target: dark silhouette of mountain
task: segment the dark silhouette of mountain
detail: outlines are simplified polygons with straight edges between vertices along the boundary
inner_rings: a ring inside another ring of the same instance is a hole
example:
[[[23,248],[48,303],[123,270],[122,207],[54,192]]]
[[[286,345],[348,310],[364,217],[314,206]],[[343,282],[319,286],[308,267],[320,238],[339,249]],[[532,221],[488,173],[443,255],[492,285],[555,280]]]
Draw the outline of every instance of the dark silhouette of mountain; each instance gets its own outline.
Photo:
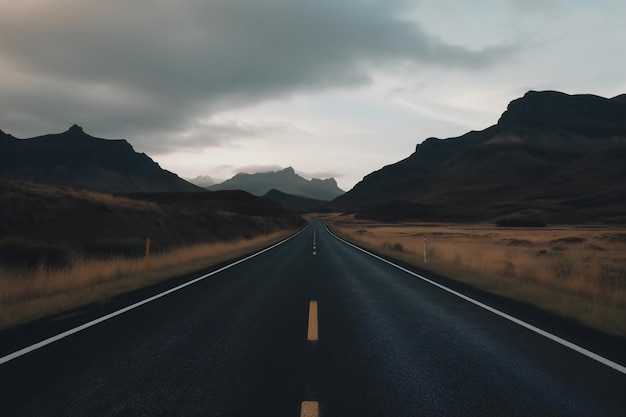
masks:
[[[278,204],[288,210],[297,213],[306,213],[318,210],[325,206],[329,201],[320,200],[288,194],[276,189],[273,189],[261,197],[265,199],[270,200]]]
[[[0,131],[0,178],[7,179],[22,180],[52,185],[69,186],[105,192],[118,193],[180,191],[203,191],[203,189],[187,182],[170,172],[163,169],[145,154],[135,152],[130,144],[125,140],[110,140],[95,138],[85,133],[81,127],[74,125],[67,131],[59,134],[53,134],[27,139],[17,139]]]
[[[338,186],[334,178],[324,179],[317,179],[307,180],[294,172],[293,168],[289,167],[280,171],[276,171],[250,174],[246,173],[240,173],[222,183],[207,187],[210,191],[223,190],[243,190],[258,196],[263,196],[273,189],[279,190],[285,193],[313,199],[329,201],[344,193]]]
[[[622,95],[609,99],[591,95],[570,95],[554,91],[538,92],[530,91],[522,98],[512,101],[499,120],[498,125],[509,127],[532,127],[573,132],[590,137],[604,137],[618,134],[622,135],[626,134],[626,123],[624,119],[626,108],[626,95]]]
[[[538,92],[530,91],[524,97],[511,102],[497,124],[482,131],[473,131],[459,137],[442,140],[431,137],[418,145],[415,152],[406,159],[369,174],[350,191],[332,202],[331,208],[358,213],[360,217],[391,221],[409,219],[463,221],[491,220],[505,216],[538,216],[552,223],[603,222],[626,222],[626,194],[623,186],[626,173],[626,96],[622,95],[611,99],[590,95],[569,95],[552,91]]]

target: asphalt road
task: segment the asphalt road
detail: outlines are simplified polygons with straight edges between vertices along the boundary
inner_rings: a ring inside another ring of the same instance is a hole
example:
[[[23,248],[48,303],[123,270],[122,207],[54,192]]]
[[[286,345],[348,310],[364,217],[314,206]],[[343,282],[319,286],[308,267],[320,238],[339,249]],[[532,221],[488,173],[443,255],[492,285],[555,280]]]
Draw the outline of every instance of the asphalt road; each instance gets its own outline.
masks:
[[[319,221],[315,223],[279,246],[197,282],[6,362],[6,355],[38,341],[73,328],[204,274],[198,273],[128,295],[107,304],[0,333],[0,393],[0,416],[293,416],[310,415],[335,416],[626,416],[626,374],[353,248],[332,236]]]

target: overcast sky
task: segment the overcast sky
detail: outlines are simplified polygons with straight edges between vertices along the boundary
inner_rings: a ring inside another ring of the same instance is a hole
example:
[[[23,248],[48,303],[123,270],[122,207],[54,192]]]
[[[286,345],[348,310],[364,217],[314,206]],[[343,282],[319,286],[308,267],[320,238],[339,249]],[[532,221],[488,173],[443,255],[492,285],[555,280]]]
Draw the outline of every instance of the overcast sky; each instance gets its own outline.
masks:
[[[494,124],[509,102],[531,89],[595,94],[609,98],[626,92],[626,2],[617,0],[199,0],[19,0],[0,4],[0,129],[21,138],[65,131],[76,122],[91,136],[127,139],[137,151],[147,153],[163,167],[187,179],[204,174],[223,180],[241,171],[273,170],[289,166],[308,177],[334,177],[346,191],[368,173],[407,157],[426,137],[453,137]]]

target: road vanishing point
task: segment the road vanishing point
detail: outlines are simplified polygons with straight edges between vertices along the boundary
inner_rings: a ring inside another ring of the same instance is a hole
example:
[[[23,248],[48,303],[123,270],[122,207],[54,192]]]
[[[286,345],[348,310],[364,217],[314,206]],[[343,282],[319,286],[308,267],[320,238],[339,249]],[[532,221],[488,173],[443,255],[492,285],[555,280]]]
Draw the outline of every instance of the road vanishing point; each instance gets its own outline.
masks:
[[[589,337],[577,337],[574,330],[557,335],[560,321],[543,323],[536,313],[522,318],[524,309],[512,303],[511,312],[494,298],[402,265],[379,258],[334,236],[321,221],[314,220],[309,226],[279,244],[236,261],[121,296],[109,302],[0,332],[0,416],[13,416],[451,416],[626,416],[626,353],[617,349],[597,352],[604,344]]]

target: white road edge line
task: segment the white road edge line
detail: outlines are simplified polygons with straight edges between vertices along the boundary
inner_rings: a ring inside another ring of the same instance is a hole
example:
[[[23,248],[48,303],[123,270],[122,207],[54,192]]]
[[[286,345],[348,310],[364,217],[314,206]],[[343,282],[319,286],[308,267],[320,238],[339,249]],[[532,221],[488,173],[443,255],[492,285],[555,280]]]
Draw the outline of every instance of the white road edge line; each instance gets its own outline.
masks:
[[[86,329],[132,310],[189,286],[253,258],[266,252],[288,241],[297,236],[309,227],[308,224],[298,232],[288,237],[273,245],[230,264],[224,266],[216,270],[191,280],[187,282],[126,307],[68,330],[2,357],[0,357],[0,365],[8,362],[22,356],[55,342]]]
[[[326,225],[322,222],[327,231],[335,238],[356,249],[405,272],[450,293],[497,315],[549,339],[607,366],[623,374],[626,374],[626,366],[621,365],[575,344],[512,316],[442,285],[423,276],[398,265],[353,244],[345,240],[331,232]]]

